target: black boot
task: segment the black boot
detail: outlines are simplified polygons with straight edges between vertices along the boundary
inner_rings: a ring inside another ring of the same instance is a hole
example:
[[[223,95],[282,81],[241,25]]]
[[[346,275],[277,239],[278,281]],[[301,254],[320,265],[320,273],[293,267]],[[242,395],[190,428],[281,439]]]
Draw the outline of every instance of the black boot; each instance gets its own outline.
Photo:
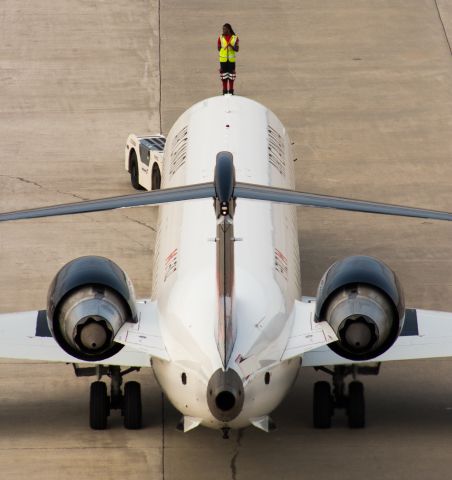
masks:
[[[227,94],[228,92],[229,94],[228,90],[223,90],[223,95]]]
[[[234,95],[234,90],[233,89],[231,90],[228,91],[229,94]]]

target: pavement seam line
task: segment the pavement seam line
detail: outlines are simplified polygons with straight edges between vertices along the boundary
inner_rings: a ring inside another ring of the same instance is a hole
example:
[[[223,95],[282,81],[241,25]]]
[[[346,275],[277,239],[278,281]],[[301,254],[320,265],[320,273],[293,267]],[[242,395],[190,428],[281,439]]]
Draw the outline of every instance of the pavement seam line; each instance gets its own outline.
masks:
[[[162,442],[161,446],[162,456],[162,480],[164,480],[165,476],[165,405],[164,401],[165,401],[164,393],[162,391],[161,396],[161,410],[162,432]]]
[[[161,1],[157,0],[158,2],[158,61],[159,83],[159,124],[160,134],[162,134],[162,83],[161,60]]]
[[[445,27],[437,1],[438,0],[434,0],[435,5],[438,16],[441,23],[445,38],[449,48],[449,50],[452,56],[452,48],[448,37],[446,28]]]

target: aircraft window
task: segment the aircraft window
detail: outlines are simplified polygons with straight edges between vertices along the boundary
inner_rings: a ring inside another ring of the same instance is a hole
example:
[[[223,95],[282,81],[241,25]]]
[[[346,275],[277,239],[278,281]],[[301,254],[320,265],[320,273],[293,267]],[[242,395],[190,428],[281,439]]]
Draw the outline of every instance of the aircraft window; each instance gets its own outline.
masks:
[[[147,145],[146,145],[142,142],[140,142],[140,147],[139,145],[140,152],[140,156],[141,162],[149,166],[150,160],[150,151]]]
[[[149,150],[159,151],[163,151],[165,144],[165,139],[162,137],[158,137],[154,138],[146,138],[141,140],[140,144],[142,144],[146,146]]]

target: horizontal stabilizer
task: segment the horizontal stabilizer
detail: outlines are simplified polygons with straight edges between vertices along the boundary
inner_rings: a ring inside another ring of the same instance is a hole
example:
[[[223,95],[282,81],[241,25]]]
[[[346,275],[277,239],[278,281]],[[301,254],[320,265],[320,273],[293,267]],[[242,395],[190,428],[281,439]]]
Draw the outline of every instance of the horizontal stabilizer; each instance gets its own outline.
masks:
[[[4,213],[0,213],[0,222],[6,221],[75,214],[151,205],[159,205],[167,203],[207,198],[218,198],[226,192],[232,192],[229,200],[236,199],[246,199],[293,204],[300,206],[335,209],[348,211],[429,219],[436,220],[452,221],[452,213],[447,212],[360,200],[309,193],[275,187],[238,182],[233,184],[235,170],[231,169],[228,174],[231,178],[215,178],[215,183],[205,183],[164,189],[129,195],[50,206]],[[223,201],[225,206],[229,202]],[[234,186],[229,190],[229,185]],[[225,186],[225,190],[219,188]]]
[[[115,209],[151,205],[157,205],[165,203],[214,197],[215,191],[213,184],[199,184],[194,185],[171,188],[129,195],[112,197],[101,199],[70,203],[6,213],[0,213],[0,222],[5,221],[67,215],[111,210]]]
[[[234,196],[238,198],[242,198],[292,204],[303,206],[334,209],[367,213],[390,215],[406,217],[422,218],[438,220],[452,221],[452,213],[440,211],[417,208],[353,199],[301,192],[292,190],[267,186],[243,183],[237,183],[234,189]]]

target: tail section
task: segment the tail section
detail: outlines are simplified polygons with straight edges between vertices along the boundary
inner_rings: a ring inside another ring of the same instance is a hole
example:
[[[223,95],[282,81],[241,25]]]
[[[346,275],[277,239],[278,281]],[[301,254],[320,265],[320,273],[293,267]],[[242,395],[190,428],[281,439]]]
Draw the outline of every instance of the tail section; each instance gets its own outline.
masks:
[[[233,223],[234,207],[234,201],[232,197],[235,180],[233,158],[231,152],[221,152],[217,154],[214,183],[216,192],[215,205],[215,210],[217,217],[217,226],[216,237],[217,247],[216,251],[217,261],[218,309],[218,322],[216,332],[216,338],[218,349],[225,369],[227,365],[234,346],[236,334],[236,326],[233,321],[234,263],[234,227]]]

